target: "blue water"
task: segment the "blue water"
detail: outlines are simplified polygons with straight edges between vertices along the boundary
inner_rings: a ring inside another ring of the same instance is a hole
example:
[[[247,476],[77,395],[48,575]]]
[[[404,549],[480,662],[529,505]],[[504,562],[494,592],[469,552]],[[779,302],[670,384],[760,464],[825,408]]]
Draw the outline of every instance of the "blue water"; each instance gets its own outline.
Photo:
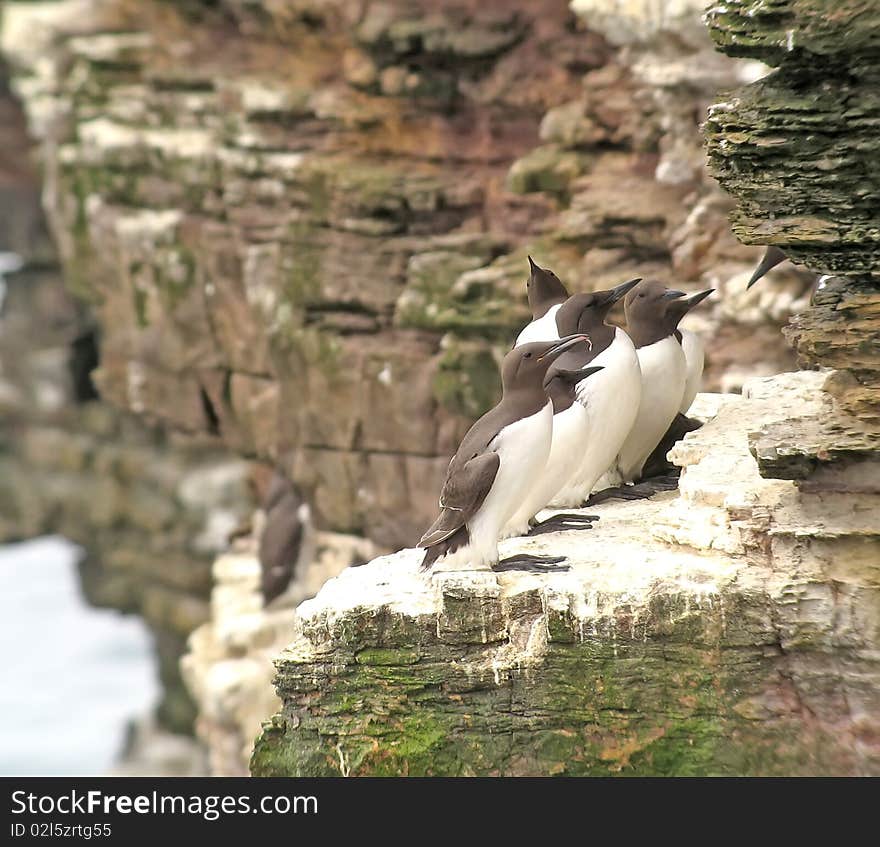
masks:
[[[0,775],[101,775],[108,770],[121,750],[127,722],[150,711],[158,696],[157,672],[151,636],[139,618],[87,606],[81,597],[76,570],[79,548],[56,536],[0,547]]]

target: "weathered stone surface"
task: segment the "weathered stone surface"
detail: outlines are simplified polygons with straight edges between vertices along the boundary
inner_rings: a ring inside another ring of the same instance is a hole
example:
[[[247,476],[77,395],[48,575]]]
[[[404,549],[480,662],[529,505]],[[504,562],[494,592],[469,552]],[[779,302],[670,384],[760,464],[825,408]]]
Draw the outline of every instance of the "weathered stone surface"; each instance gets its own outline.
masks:
[[[880,58],[880,20],[874,3],[861,0],[830,3],[825,0],[736,0],[711,7],[707,14],[710,31],[720,49],[731,55],[757,57],[777,67],[773,73],[711,107],[706,125],[710,168],[738,203],[732,217],[734,232],[746,242],[776,245],[815,272],[837,275],[820,281],[809,306],[800,308],[785,333],[797,350],[800,364],[837,369],[823,387],[834,397],[834,410],[829,397],[802,431],[765,431],[756,446],[763,472],[789,477],[805,475],[818,463],[876,454],[880,429],[880,235],[875,198],[880,187],[880,172],[870,164],[876,157],[880,109],[878,65]]]
[[[83,309],[67,294],[39,204],[39,187],[23,117],[3,87],[4,68],[0,67],[0,267],[0,302],[0,542],[60,532],[84,547],[80,568],[83,591],[90,602],[141,615],[154,635],[163,690],[156,714],[160,727],[142,734],[158,739],[155,757],[136,741],[126,766],[131,771],[187,770],[193,764],[192,741],[167,733],[191,733],[195,709],[181,681],[178,664],[188,633],[207,618],[211,560],[226,545],[228,533],[251,514],[250,465],[220,450],[215,442],[183,445],[98,401],[88,373],[97,361],[98,331]]]
[[[566,2],[441,5],[425,2],[294,4],[225,1],[211,5],[87,0],[37,3],[8,1],[2,40],[34,136],[41,142],[47,209],[71,290],[89,302],[103,335],[97,385],[109,403],[191,434],[210,433],[239,453],[266,459],[293,479],[324,528],[365,533],[382,546],[410,545],[428,522],[442,467],[467,425],[495,400],[498,358],[525,320],[525,254],[553,265],[573,289],[588,289],[651,273],[689,288],[708,285],[739,293],[756,254],[730,237],[724,199],[704,171],[697,122],[716,89],[753,77],[754,63],[737,63],[712,52],[695,4],[678,4],[657,23],[652,7],[593,3],[573,15]],[[774,315],[760,314],[760,336],[735,310],[718,307],[697,322],[707,336],[737,341],[736,361],[710,343],[706,384],[736,387],[752,367],[766,373],[792,366],[789,352],[773,331],[789,313],[782,298]],[[410,503],[406,521],[395,520],[398,503]],[[632,37],[617,38],[621,14]]]
[[[276,686],[284,707],[263,729],[250,765],[256,775],[459,774],[879,774],[880,534],[878,493],[806,491],[791,481],[761,479],[748,448],[748,431],[799,411],[825,377],[805,372],[754,382],[744,397],[700,395],[698,412],[711,421],[678,445],[670,455],[683,467],[681,494],[595,507],[601,519],[590,533],[560,533],[504,542],[501,554],[524,551],[567,555],[571,569],[552,574],[464,572],[421,575],[418,552],[409,549],[344,572],[298,609],[295,637],[277,660]]]
[[[231,551],[217,558],[213,566],[214,582],[210,620],[191,634],[181,671],[200,710],[195,729],[208,751],[210,771],[213,775],[247,775],[250,756],[262,723],[278,710],[280,704],[272,686],[273,667],[272,660],[292,639],[297,629],[292,607],[316,594],[326,580],[338,574],[345,568],[361,564],[376,554],[376,548],[366,539],[308,530],[295,569],[295,576],[285,593],[265,608],[260,589],[260,567],[253,538],[240,538]]]
[[[756,57],[768,64],[779,65],[791,53],[807,54],[811,57],[839,56],[845,54],[855,57],[873,54],[880,48],[880,21],[875,4],[867,0],[735,0],[733,2],[714,5],[707,11],[706,20],[715,41],[724,52],[730,55]]]
[[[791,411],[793,416],[762,428],[756,433],[750,434],[750,448],[764,476],[781,479],[810,479],[836,465],[841,472],[844,467],[860,466],[877,460],[880,449],[880,430],[866,426],[862,420],[841,410],[835,402],[831,394],[824,390],[827,380],[818,380],[813,392],[804,396],[799,409]],[[880,477],[875,477],[873,489],[880,490]],[[852,481],[857,491],[859,486],[856,473]]]

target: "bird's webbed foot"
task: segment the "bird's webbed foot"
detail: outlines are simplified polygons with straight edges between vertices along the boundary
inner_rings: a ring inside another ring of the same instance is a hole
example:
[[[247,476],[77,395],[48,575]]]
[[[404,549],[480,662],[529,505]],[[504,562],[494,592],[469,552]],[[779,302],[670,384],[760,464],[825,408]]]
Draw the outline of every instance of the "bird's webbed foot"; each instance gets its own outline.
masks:
[[[635,484],[629,484],[603,489],[591,495],[583,505],[587,507],[594,506],[610,500],[618,500],[631,501],[650,498],[658,493],[678,489],[678,472],[665,475],[643,480]]]
[[[535,524],[528,533],[528,537],[551,532],[585,530],[593,529],[592,523],[600,518],[595,515],[589,515],[570,513],[557,513],[546,519]]]
[[[582,505],[585,508],[601,504],[608,501],[617,499],[626,501],[640,499],[640,495],[636,490],[636,486],[627,484],[617,486],[609,487],[593,493],[587,499]]]
[[[495,572],[518,571],[527,571],[540,573],[569,571],[570,566],[560,564],[566,561],[566,557],[556,556],[544,556],[528,554],[518,554],[501,560],[492,568]]]

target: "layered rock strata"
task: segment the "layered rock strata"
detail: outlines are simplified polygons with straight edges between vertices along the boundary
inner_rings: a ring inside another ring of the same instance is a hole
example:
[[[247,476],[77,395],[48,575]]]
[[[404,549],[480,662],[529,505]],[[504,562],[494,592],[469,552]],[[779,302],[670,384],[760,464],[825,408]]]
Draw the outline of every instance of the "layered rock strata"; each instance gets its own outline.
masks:
[[[794,427],[827,399],[818,389],[826,375],[799,372],[748,384],[745,397],[700,397],[710,423],[681,442],[670,455],[682,466],[681,491],[640,502],[602,504],[596,529],[504,541],[502,555],[522,551],[566,555],[568,568],[554,573],[418,573],[419,552],[410,549],[344,572],[298,609],[297,633],[277,660],[276,686],[284,708],[266,725],[253,753],[252,770],[257,775],[459,774],[496,775],[601,774],[880,774],[880,662],[880,524],[877,493],[830,493],[760,476],[749,448],[749,433],[772,421]]]
[[[813,307],[797,315],[787,333],[804,365],[838,368],[838,377],[827,386],[843,407],[874,429],[880,427],[880,247],[876,200],[880,179],[875,166],[880,115],[880,21],[870,0],[846,0],[837,4],[818,0],[736,0],[709,8],[706,21],[719,49],[730,55],[756,57],[776,68],[768,77],[737,91],[711,108],[706,126],[710,169],[737,201],[732,221],[735,234],[747,243],[774,244],[815,273],[836,275],[814,294]],[[837,450],[835,435],[825,431],[826,447]]]
[[[187,3],[68,0],[35,3],[6,1],[1,44],[15,70],[15,83],[42,151],[46,207],[71,289],[89,302],[104,335],[97,384],[104,397],[119,407],[186,432],[215,434],[233,451],[268,460],[295,483],[322,528],[363,534],[387,549],[413,543],[429,521],[446,463],[463,431],[498,395],[497,361],[526,318],[523,279],[529,250],[577,289],[603,286],[637,274],[719,289],[718,305],[694,321],[709,339],[708,385],[736,390],[747,373],[770,373],[792,364],[777,330],[804,291],[803,281],[789,273],[787,288],[742,295],[747,270],[758,254],[730,238],[726,201],[703,169],[697,125],[716,87],[754,78],[754,66],[711,55],[691,4],[673,19],[654,22],[647,4],[622,25],[594,4],[530,3],[296,3]]]
[[[249,519],[255,503],[251,483],[258,480],[249,464],[203,439],[198,443],[171,437],[99,401],[89,373],[97,363],[100,330],[64,288],[58,261],[39,206],[39,182],[20,110],[2,85],[3,71],[0,67],[0,542],[24,539],[47,533],[61,533],[83,547],[80,569],[83,590],[89,602],[142,615],[155,638],[162,689],[156,715],[161,730],[191,734],[195,708],[181,680],[178,663],[189,633],[207,618],[212,558],[227,546],[227,534]],[[185,742],[169,740],[163,746],[187,747]],[[161,769],[159,762],[152,761],[146,767]]]

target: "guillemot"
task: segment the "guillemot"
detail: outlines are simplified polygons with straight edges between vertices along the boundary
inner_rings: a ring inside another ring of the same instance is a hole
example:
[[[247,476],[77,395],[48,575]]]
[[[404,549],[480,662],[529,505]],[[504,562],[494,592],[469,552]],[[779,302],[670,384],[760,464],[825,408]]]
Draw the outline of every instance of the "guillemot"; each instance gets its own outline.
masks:
[[[635,346],[641,371],[641,397],[636,418],[616,460],[616,466],[623,482],[636,482],[641,476],[643,465],[669,427],[681,407],[687,378],[687,363],[683,349],[675,333],[678,321],[684,313],[670,315],[669,306],[675,300],[685,297],[683,292],[667,289],[659,282],[645,280],[627,294],[625,301],[627,332]]]
[[[558,529],[590,528],[595,516],[583,515],[555,515],[532,527],[532,522],[536,514],[548,505],[554,496],[570,477],[582,452],[584,440],[588,435],[588,417],[585,409],[577,400],[577,385],[603,368],[599,366],[569,369],[557,367],[558,362],[548,371],[545,389],[553,404],[551,448],[545,466],[526,495],[522,504],[502,529],[502,538],[537,533]]]
[[[685,328],[677,327],[675,332],[684,353],[687,367],[687,373],[684,393],[679,410],[683,415],[688,411],[701,387],[705,358],[705,354],[703,342],[699,335]],[[670,319],[679,321],[692,309],[714,292],[713,288],[693,295],[675,300],[667,306],[667,313]]]
[[[550,453],[553,422],[553,405],[544,388],[548,369],[563,352],[588,341],[585,335],[574,335],[557,341],[528,343],[514,349],[505,356],[502,366],[502,400],[469,429],[449,465],[439,501],[440,514],[418,543],[426,550],[421,567],[425,570],[442,558],[444,568],[467,566],[483,570],[498,564],[498,542],[501,531],[520,506],[546,465]],[[502,564],[551,564],[559,562],[560,558],[522,555],[505,560]]]
[[[580,331],[591,338],[591,349],[573,349],[560,358],[555,367],[573,369],[589,365],[602,367],[602,371],[590,380],[577,383],[575,390],[580,413],[580,441],[572,451],[568,478],[556,491],[548,502],[553,507],[581,506],[600,476],[612,467],[635,421],[641,397],[641,372],[635,346],[624,330],[606,323],[607,316],[613,306],[640,283],[641,279],[633,279],[610,290],[575,295],[558,311],[557,322],[559,333],[567,335]]]
[[[569,297],[568,291],[553,271],[538,266],[529,255],[530,274],[527,284],[528,300],[533,319],[520,333],[514,346],[536,341],[544,341],[559,338],[556,329],[555,318],[560,307]]]

